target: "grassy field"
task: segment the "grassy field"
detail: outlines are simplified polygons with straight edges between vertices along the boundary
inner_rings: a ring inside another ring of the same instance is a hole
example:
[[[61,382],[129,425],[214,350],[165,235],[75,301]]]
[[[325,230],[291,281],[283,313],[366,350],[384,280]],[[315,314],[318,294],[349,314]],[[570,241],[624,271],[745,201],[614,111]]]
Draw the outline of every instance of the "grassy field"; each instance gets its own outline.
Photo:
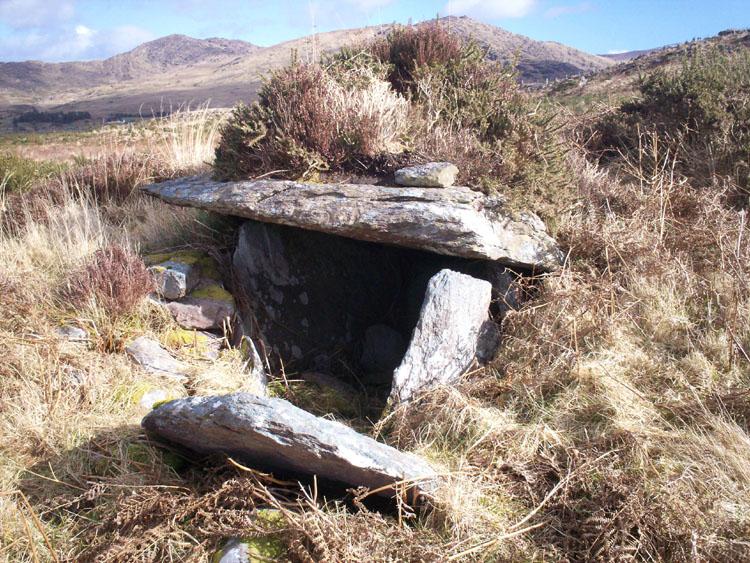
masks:
[[[278,533],[291,561],[738,561],[750,559],[750,257],[745,180],[729,169],[688,166],[710,140],[717,163],[722,145],[737,162],[742,158],[742,114],[720,114],[732,126],[696,143],[676,129],[648,128],[648,98],[644,93],[642,122],[634,123],[619,102],[575,117],[558,106],[553,128],[563,155],[564,182],[547,192],[538,183],[522,199],[543,217],[568,256],[563,269],[530,282],[526,305],[503,320],[504,342],[490,367],[473,370],[455,387],[438,389],[368,425],[371,436],[426,457],[446,474],[446,483],[429,506],[415,512],[403,505],[381,513],[361,502],[328,500],[222,459],[203,467],[149,444],[140,429],[142,395],[151,388],[166,389],[172,398],[186,394],[185,388],[134,368],[121,351],[127,339],[146,334],[166,343],[174,321],[145,300],[134,283],[116,289],[136,305],[120,310],[111,304],[112,295],[94,285],[72,294],[83,269],[114,248],[137,270],[138,255],[180,248],[204,248],[227,267],[233,231],[217,218],[147,199],[133,189],[150,181],[208,169],[222,116],[198,111],[144,127],[0,140],[0,549],[1,561],[208,561],[223,538]],[[186,392],[201,395],[243,390],[238,351],[223,351],[208,380],[204,363],[185,350],[173,350],[195,369]],[[67,322],[89,331],[86,343],[65,342],[54,331]],[[278,394],[303,403],[289,383],[294,373],[270,375]],[[615,123],[632,143],[614,146],[599,132]],[[523,185],[508,180],[491,186],[518,196]],[[270,522],[258,517],[260,508],[276,508],[284,518]],[[732,91],[732,100],[749,100],[744,87]]]

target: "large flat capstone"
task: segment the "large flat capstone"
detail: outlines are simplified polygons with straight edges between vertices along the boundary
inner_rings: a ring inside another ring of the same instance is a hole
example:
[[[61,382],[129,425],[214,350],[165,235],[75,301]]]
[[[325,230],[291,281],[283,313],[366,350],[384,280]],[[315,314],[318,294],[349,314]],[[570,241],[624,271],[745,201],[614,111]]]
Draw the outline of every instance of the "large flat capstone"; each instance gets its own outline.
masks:
[[[465,187],[449,187],[440,189],[412,187],[392,187],[358,184],[319,184],[266,179],[230,182],[218,182],[204,174],[146,186],[140,189],[172,204],[201,208],[215,212],[324,232],[340,236],[431,251],[440,254],[497,261],[508,265],[545,270],[556,270],[562,262],[562,254],[538,217],[530,213],[511,213],[504,209],[501,199],[489,197]]]
[[[259,468],[291,471],[356,486],[364,486],[374,490],[404,480],[412,480],[406,488],[418,492],[428,492],[438,484],[434,469],[418,457],[407,454],[360,434],[341,423],[317,417],[281,399],[260,397],[245,392],[213,397],[194,397],[174,400],[158,406],[142,420],[142,424],[150,435],[168,440],[204,454],[222,452]],[[394,491],[389,488],[378,493],[384,496],[393,496]]]

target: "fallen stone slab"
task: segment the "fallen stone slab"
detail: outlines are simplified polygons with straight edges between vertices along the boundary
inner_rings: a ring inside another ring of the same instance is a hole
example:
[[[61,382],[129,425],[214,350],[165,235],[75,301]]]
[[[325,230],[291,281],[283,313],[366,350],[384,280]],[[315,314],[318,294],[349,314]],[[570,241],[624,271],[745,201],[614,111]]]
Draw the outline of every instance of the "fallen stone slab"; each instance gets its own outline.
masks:
[[[231,318],[235,311],[235,301],[231,294],[218,284],[211,284],[197,288],[180,300],[169,302],[166,306],[172,314],[178,324],[185,329],[196,329],[200,330],[221,329]]]
[[[172,204],[195,207],[256,220],[298,227],[356,239],[425,250],[440,254],[499,261],[504,264],[542,270],[555,270],[562,264],[563,255],[537,215],[525,212],[512,213],[505,210],[501,199],[489,197],[465,187],[452,187],[439,190],[413,187],[391,187],[360,184],[318,184],[277,180],[218,182],[204,174],[146,186],[140,189]]]
[[[138,337],[125,346],[125,351],[132,359],[146,370],[151,373],[182,379],[186,379],[185,373],[187,366],[174,358],[154,340],[146,337]]]
[[[197,262],[184,262],[176,260],[170,260],[150,267],[149,269],[155,282],[157,293],[168,299],[174,300],[182,298],[194,288],[200,279],[200,268]]]
[[[434,275],[429,281],[419,319],[402,362],[394,372],[390,400],[395,403],[411,399],[419,392],[444,383],[448,383],[460,377],[475,359],[481,338],[486,335],[485,323],[489,322],[489,309],[492,291],[491,283],[463,274],[445,269]]]
[[[246,463],[264,469],[290,471],[355,486],[364,486],[373,490],[388,486],[404,479],[411,480],[411,493],[430,492],[437,484],[436,472],[424,461],[360,434],[343,424],[317,417],[282,399],[259,397],[246,392],[213,397],[193,397],[175,400],[159,405],[143,419],[142,424],[150,436],[176,443],[203,454],[222,452]],[[387,488],[377,494],[393,497],[393,489]]]
[[[439,187],[449,187],[453,185],[459,169],[454,165],[448,162],[433,162],[429,163],[409,166],[395,172],[395,180],[397,184],[404,186]]]

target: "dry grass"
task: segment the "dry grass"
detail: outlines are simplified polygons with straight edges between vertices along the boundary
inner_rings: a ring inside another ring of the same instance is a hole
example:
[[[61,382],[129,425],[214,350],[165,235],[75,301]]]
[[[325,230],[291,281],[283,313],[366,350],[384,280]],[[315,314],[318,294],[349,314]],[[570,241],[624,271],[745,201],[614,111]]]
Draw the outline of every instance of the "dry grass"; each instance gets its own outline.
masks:
[[[189,105],[170,113],[169,117],[156,120],[154,141],[156,152],[162,161],[166,162],[173,173],[183,175],[208,171],[214,161],[214,151],[218,142],[220,129],[227,114],[226,110],[211,110],[208,103],[204,103],[192,111]]]

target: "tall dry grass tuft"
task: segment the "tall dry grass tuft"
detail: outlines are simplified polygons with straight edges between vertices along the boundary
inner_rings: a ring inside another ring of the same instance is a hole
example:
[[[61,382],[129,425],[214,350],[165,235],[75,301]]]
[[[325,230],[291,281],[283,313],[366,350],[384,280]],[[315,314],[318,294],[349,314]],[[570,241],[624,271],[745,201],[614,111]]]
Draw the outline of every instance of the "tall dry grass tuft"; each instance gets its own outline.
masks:
[[[214,110],[209,107],[210,102],[205,102],[195,109],[191,109],[189,105],[185,105],[170,113],[168,117],[157,119],[155,124],[156,130],[152,149],[169,168],[173,174],[182,175],[204,172],[210,168],[214,160],[214,151],[218,143],[219,133],[226,114],[221,110]]]

